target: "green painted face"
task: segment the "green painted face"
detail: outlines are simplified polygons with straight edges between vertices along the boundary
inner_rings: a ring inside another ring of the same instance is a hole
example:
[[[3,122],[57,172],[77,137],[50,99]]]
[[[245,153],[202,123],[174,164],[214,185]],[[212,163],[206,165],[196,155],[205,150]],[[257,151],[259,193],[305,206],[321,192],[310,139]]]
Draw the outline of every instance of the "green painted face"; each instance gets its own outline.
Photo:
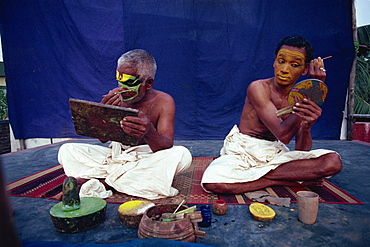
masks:
[[[139,88],[142,83],[139,79],[140,75],[136,76],[135,78],[135,76],[124,74],[120,74],[117,70],[116,73],[116,78],[118,82],[118,86],[126,90],[123,92],[131,92],[131,94],[134,93],[130,98],[123,98],[122,96],[120,97],[122,101],[128,101],[133,99],[137,96],[139,92]]]

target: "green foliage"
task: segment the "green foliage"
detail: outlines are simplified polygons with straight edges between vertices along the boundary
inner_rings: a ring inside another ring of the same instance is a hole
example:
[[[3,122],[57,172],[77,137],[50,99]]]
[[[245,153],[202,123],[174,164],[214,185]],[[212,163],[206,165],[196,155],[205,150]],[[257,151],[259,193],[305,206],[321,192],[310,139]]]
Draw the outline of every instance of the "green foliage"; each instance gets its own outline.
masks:
[[[360,97],[355,93],[354,96],[354,113],[357,114],[370,114],[370,104]]]
[[[355,84],[354,111],[355,114],[370,114],[370,103],[369,105],[370,99],[370,60],[364,57],[365,56],[359,56],[361,57],[357,57],[356,72]]]
[[[370,55],[370,51],[366,50],[366,46],[370,46],[370,25],[366,25],[368,26],[363,26],[358,28],[357,32],[358,42],[355,42],[355,44],[357,55],[356,72],[354,94],[354,114],[370,114]],[[363,47],[362,52],[360,45]]]
[[[3,120],[8,118],[8,108],[6,96],[6,92],[5,89],[0,89],[0,120]]]

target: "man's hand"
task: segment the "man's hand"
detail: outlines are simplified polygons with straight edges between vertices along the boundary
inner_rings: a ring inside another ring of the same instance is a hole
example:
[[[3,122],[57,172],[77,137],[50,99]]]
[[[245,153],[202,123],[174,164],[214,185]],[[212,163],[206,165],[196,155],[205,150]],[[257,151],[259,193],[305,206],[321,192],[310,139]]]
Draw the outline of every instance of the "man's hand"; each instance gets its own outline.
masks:
[[[138,117],[131,116],[127,116],[122,120],[120,121],[120,125],[123,131],[128,134],[137,138],[142,138],[154,127],[153,125],[147,117],[142,111],[139,111],[138,116]]]
[[[110,90],[107,95],[103,95],[103,98],[100,103],[105,104],[111,105],[120,106],[121,101],[119,97],[120,88],[118,86],[117,88]]]
[[[295,104],[293,108],[293,114],[301,118],[301,122],[300,127],[301,128],[305,130],[309,130],[314,124],[321,115],[322,114],[322,110],[317,104],[310,100],[306,98],[301,102],[295,103]]]
[[[316,58],[318,59],[314,59],[310,62],[309,67],[309,71],[308,78],[317,79],[318,79],[324,82],[326,78],[326,71],[324,66],[324,62],[322,58],[320,57]]]

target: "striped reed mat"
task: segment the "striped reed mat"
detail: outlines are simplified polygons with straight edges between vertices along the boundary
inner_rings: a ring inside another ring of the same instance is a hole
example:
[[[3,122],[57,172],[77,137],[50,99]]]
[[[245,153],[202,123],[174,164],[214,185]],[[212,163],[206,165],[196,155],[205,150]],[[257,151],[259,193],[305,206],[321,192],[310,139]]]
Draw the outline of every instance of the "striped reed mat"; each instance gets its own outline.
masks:
[[[204,170],[215,157],[194,157],[190,168],[186,171],[176,176],[173,182],[173,186],[179,190],[179,195],[168,198],[153,200],[155,204],[172,203],[180,203],[184,198],[188,204],[211,204],[216,200],[221,199],[225,200],[227,204],[249,204],[252,202],[243,194],[234,195],[230,194],[211,194],[204,192],[200,184],[201,178]],[[61,200],[62,194],[62,185],[66,176],[61,165],[58,165],[13,182],[6,186],[10,196],[30,197],[37,198],[43,198]],[[302,190],[313,191],[319,194],[321,203],[348,204],[363,204],[363,203],[325,179],[323,186],[318,187],[312,186],[308,187],[302,186],[293,187],[283,186],[275,186],[264,189],[272,195],[282,198],[291,198],[291,202],[296,202],[296,192]],[[106,199],[107,202],[114,203],[123,203],[132,200],[143,199],[116,192],[112,196]]]

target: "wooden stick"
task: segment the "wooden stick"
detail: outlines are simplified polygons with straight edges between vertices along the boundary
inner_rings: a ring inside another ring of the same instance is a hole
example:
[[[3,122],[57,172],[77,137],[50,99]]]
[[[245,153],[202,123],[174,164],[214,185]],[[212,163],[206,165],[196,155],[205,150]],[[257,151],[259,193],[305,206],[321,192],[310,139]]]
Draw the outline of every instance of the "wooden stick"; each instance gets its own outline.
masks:
[[[206,238],[206,232],[205,231],[195,230],[194,229],[194,234],[197,236],[195,237]]]
[[[280,117],[285,116],[291,114],[293,110],[293,106],[288,106],[286,107],[276,111],[277,118],[278,117]]]
[[[328,59],[332,57],[333,56],[329,56],[322,58],[322,60]]]
[[[183,199],[182,202],[181,202],[173,213],[174,215],[180,207],[185,201],[185,199]]]
[[[191,206],[193,207],[187,208],[186,209],[176,212],[176,214],[181,214],[194,212],[196,208],[196,206]]]
[[[323,58],[322,59],[322,60],[326,60],[327,59],[332,58],[332,56],[328,56]],[[308,63],[306,63],[302,65],[297,65],[300,66],[304,66],[310,64],[310,62]]]

